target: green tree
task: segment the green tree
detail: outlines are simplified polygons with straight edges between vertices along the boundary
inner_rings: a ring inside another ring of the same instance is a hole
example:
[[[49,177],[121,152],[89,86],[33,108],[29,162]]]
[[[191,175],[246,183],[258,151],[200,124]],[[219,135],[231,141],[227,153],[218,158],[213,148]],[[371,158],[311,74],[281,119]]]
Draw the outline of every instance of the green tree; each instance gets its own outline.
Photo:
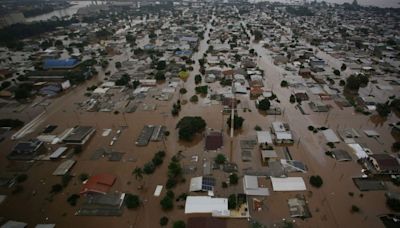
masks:
[[[238,184],[239,177],[238,176],[236,173],[233,173],[229,175],[229,181],[231,185],[234,185]]]
[[[179,139],[187,141],[191,141],[196,133],[200,133],[204,130],[206,126],[206,122],[201,117],[197,116],[193,117],[189,116],[181,119],[177,124],[176,128],[178,128]]]
[[[179,162],[176,162],[172,161],[168,166],[168,176],[171,178],[175,178],[181,175],[182,175],[182,168]]]
[[[143,172],[142,168],[138,167],[137,167],[133,170],[132,174],[135,175],[135,179],[138,180],[142,180],[143,178]]]
[[[309,181],[311,185],[317,188],[320,188],[322,186],[323,182],[322,178],[318,175],[314,175],[316,176],[311,176]]]
[[[143,170],[144,173],[146,174],[150,174],[154,173],[155,169],[155,166],[153,162],[151,161],[149,162],[148,162],[144,165]]]
[[[195,81],[196,86],[197,85],[201,83],[202,79],[201,75],[197,74],[197,76],[196,74],[194,79]]]
[[[139,207],[140,205],[140,200],[138,196],[137,195],[133,195],[133,194],[128,193],[125,195],[125,199],[124,199],[126,207],[130,209],[135,209]]]
[[[136,89],[140,84],[141,83],[137,80],[134,80],[132,83],[133,89]]]
[[[166,78],[164,73],[162,71],[158,71],[155,76],[156,81],[165,81]]]
[[[396,212],[400,212],[400,200],[396,198],[389,198],[389,196],[386,200],[386,203],[388,207],[392,210]]]
[[[234,125],[233,127],[236,131],[236,129],[240,129],[242,127],[244,120],[245,119],[239,116],[235,115],[234,116]],[[228,126],[231,127],[231,117],[230,115],[227,121]]]
[[[280,86],[283,87],[287,87],[288,86],[288,82],[286,80],[282,80]]]
[[[115,68],[119,69],[119,68],[123,67],[122,66],[121,62],[115,62]]]
[[[376,110],[380,116],[385,118],[386,117],[391,113],[391,109],[388,103],[388,102],[384,103],[378,103],[376,106]]]
[[[181,220],[174,222],[173,227],[174,228],[185,228],[186,226],[185,222]]]
[[[294,95],[292,94],[290,97],[289,101],[291,102],[289,103],[295,103],[296,101],[296,99]]]
[[[347,68],[346,64],[343,63],[341,66],[341,71],[345,71]]]
[[[166,226],[168,223],[169,219],[166,217],[164,216],[160,218],[160,226]]]
[[[268,98],[264,98],[263,100],[259,101],[258,108],[258,109],[262,111],[266,111],[270,109],[270,102]]]
[[[336,69],[334,71],[333,69],[333,73],[337,76],[340,76],[340,71]]]
[[[180,94],[186,94],[187,92],[188,91],[184,88],[182,88],[179,90]]]
[[[197,95],[193,95],[190,99],[190,101],[194,103],[198,102],[198,100],[199,100]]]
[[[56,185],[52,185],[50,193],[58,193],[62,191],[63,187],[61,184],[54,184]]]
[[[236,194],[231,194],[230,196],[229,194],[228,201],[228,209],[236,209],[237,205],[237,199]]]
[[[160,204],[163,210],[171,210],[173,207],[173,199],[171,197],[167,196],[165,196],[160,202]]]
[[[225,155],[220,153],[219,155],[218,153],[214,160],[217,164],[221,165],[225,163],[226,162],[226,158]]]

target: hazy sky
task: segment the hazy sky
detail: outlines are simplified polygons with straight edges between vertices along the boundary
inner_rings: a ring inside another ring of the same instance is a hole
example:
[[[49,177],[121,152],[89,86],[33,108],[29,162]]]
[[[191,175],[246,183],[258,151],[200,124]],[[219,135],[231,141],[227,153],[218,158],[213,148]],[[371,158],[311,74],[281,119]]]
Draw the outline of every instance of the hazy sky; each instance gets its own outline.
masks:
[[[400,0],[357,0],[360,5],[370,5],[382,7],[394,7],[399,8],[400,6]],[[347,2],[351,3],[354,0],[325,0],[326,2],[333,3],[337,3],[341,4]],[[270,1],[285,2],[289,2],[292,0],[255,0],[258,1]],[[301,0],[296,0],[299,1],[303,1]],[[323,1],[321,0],[316,0],[319,1]],[[311,0],[307,0],[309,1]]]

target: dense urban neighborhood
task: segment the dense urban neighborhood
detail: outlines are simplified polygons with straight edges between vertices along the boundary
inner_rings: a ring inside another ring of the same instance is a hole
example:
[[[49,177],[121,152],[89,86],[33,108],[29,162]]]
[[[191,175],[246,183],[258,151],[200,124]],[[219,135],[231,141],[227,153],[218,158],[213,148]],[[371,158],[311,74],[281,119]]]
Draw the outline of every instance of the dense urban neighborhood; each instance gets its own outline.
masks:
[[[41,0],[13,1],[0,1],[0,227],[171,227],[175,228],[296,227],[400,227],[400,5],[372,5],[356,0],[338,4],[332,1],[164,0],[87,1]]]

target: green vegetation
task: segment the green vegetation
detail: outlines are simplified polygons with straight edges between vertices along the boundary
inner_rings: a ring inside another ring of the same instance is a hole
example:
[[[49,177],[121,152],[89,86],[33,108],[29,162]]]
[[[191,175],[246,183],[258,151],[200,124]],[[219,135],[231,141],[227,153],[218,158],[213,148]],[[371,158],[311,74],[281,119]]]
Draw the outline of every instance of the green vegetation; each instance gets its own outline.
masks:
[[[16,181],[19,183],[25,182],[27,180],[28,176],[27,174],[20,174],[16,177]]]
[[[164,216],[160,218],[160,223],[159,221],[160,225],[161,226],[166,226],[168,224],[169,220],[167,217]]]
[[[240,129],[242,127],[244,120],[245,119],[239,116],[235,115],[234,118],[234,125],[233,127],[236,131],[236,129]],[[228,126],[231,127],[231,117],[230,115],[227,121]]]
[[[185,222],[181,220],[174,222],[173,227],[174,228],[185,228],[186,226]]]
[[[146,174],[150,174],[154,173],[155,169],[156,168],[154,163],[151,160],[149,163],[148,161],[145,165],[144,163],[143,172]]]
[[[288,87],[288,82],[286,80],[282,80],[280,84],[281,87]]]
[[[198,102],[199,99],[197,95],[193,95],[190,99],[190,101],[194,103]]]
[[[237,185],[238,183],[239,178],[237,174],[235,173],[233,173],[229,175],[229,183],[232,185]]]
[[[52,20],[36,22],[27,24],[21,23],[16,24],[0,29],[0,45],[9,47],[8,48],[21,50],[24,45],[20,40],[30,37],[39,35],[47,32],[54,31],[58,27],[65,27],[77,22],[78,22],[75,18],[70,20],[55,20],[57,21]]]
[[[196,94],[197,93],[202,95],[206,95],[208,92],[208,86],[206,85],[204,86],[199,86],[195,87]]]
[[[119,68],[123,67],[122,66],[121,62],[115,62],[115,68],[119,69]]]
[[[351,213],[356,213],[360,212],[360,208],[358,206],[354,205],[352,205],[351,208]]]
[[[294,95],[292,94],[290,97],[289,101],[291,102],[289,103],[293,103],[292,104],[296,102],[296,99]]]
[[[89,176],[88,174],[84,173],[83,173],[79,175],[79,178],[81,182],[83,182],[87,180],[88,180]]]
[[[54,184],[56,185],[52,185],[50,193],[58,193],[62,191],[63,187],[61,184]]]
[[[228,209],[236,209],[237,205],[237,199],[236,194],[231,194],[230,196],[229,194],[228,201]]]
[[[258,108],[258,109],[262,111],[266,111],[269,110],[271,105],[269,99],[267,98],[262,99],[264,100],[259,101]]]
[[[196,74],[194,79],[195,81],[196,86],[197,85],[201,83],[202,79],[201,75],[197,74],[197,76]]]
[[[255,131],[262,131],[262,128],[258,125],[257,124],[254,128]]]
[[[77,202],[80,197],[78,194],[74,194],[70,195],[67,199],[67,202],[72,206],[76,206]]]
[[[400,150],[400,141],[396,141],[398,142],[394,142],[392,145],[392,150],[395,152],[399,152]]]
[[[135,209],[139,207],[140,205],[140,200],[138,196],[137,195],[133,195],[129,193],[128,192],[125,196],[124,202],[127,208],[131,209]]]
[[[391,108],[388,102],[384,103],[378,103],[376,106],[376,111],[378,112],[379,116],[384,117],[384,118],[388,116],[391,112]]]
[[[220,153],[219,155],[218,153],[214,160],[216,164],[222,165],[223,164],[226,162],[226,158],[225,155]]]
[[[341,71],[345,71],[347,68],[346,64],[343,63],[341,66]]]
[[[369,81],[368,76],[363,75],[359,74],[361,75],[352,75],[347,78],[346,83],[346,89],[354,91],[358,91],[360,87],[366,87]]]
[[[336,76],[340,76],[340,71],[336,69],[334,69],[333,72]]]
[[[120,77],[122,78],[119,78],[119,79],[115,81],[115,85],[118,86],[125,86],[129,84],[130,80],[130,79],[129,75],[125,74]]]
[[[182,88],[179,90],[180,94],[186,94],[187,92],[188,91],[184,88]]]
[[[138,167],[137,167],[133,170],[132,174],[135,175],[135,179],[138,180],[144,179],[143,178],[143,172],[142,168]]]
[[[400,200],[396,198],[387,198],[386,201],[387,206],[392,210],[396,212],[400,212]]]
[[[263,35],[261,31],[259,30],[254,30],[253,33],[255,41],[260,41],[263,37]]]
[[[308,7],[304,6],[286,6],[286,12],[295,16],[314,16],[314,14]]]
[[[158,71],[155,76],[155,80],[158,81],[165,81],[166,78],[164,72],[162,71]]]
[[[183,118],[178,122],[176,126],[179,130],[178,132],[180,141],[181,140],[187,141],[191,141],[196,133],[200,133],[204,130],[206,126],[206,122],[201,117],[197,116],[193,117],[189,116]]]
[[[137,80],[134,80],[132,83],[133,89],[136,89],[140,84],[141,83]]]
[[[173,198],[168,195],[165,196],[165,197],[161,199],[160,204],[163,210],[171,210],[173,207]]]
[[[314,175],[316,176],[311,176],[309,182],[311,185],[317,188],[319,188],[323,185],[323,181],[321,177],[318,175]]]

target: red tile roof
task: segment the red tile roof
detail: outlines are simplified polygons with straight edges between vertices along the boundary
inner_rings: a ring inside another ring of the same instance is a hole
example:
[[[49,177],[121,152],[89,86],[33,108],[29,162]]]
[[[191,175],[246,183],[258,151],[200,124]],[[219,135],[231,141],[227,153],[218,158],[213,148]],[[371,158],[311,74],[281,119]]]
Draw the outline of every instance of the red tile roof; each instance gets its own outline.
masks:
[[[89,178],[82,188],[80,194],[95,193],[97,193],[106,194],[114,183],[116,179],[116,176],[109,174],[99,174]]]
[[[221,148],[223,144],[223,138],[222,133],[218,132],[211,132],[211,133],[207,135],[206,140],[206,146],[205,144],[206,150],[215,150]]]

